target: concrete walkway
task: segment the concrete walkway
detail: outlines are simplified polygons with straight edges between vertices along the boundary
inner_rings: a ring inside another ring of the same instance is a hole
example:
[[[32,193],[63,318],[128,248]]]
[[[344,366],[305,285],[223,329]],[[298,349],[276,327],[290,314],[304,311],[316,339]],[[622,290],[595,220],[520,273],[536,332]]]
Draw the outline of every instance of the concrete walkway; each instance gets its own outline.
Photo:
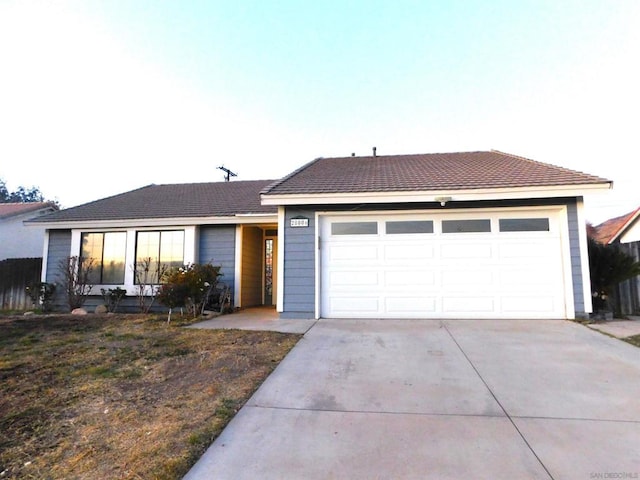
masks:
[[[519,321],[321,320],[317,321],[230,423],[184,479],[189,480],[226,479],[546,479],[640,478],[640,349],[570,321]]]
[[[588,327],[602,332],[618,338],[625,338],[637,335],[640,335],[640,317],[629,317],[629,319],[620,320],[618,319],[609,321],[605,321],[588,324]]]
[[[267,331],[274,331],[284,333],[293,333],[304,334],[315,324],[316,320],[302,319],[280,319],[274,307],[256,307],[244,309],[234,313],[222,315],[192,325],[187,328],[214,329],[233,329]]]

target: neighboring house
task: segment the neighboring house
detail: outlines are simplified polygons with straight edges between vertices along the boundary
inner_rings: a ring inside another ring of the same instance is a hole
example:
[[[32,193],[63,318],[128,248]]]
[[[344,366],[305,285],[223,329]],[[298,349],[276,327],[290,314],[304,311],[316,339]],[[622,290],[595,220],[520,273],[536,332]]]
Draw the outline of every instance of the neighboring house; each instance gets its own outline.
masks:
[[[640,207],[630,212],[621,216],[610,219],[597,226],[592,228],[592,235],[595,240],[605,245],[614,245],[629,256],[633,257],[636,261],[640,261]],[[626,281],[622,282],[616,287],[615,302],[621,314],[631,315],[640,313],[640,278],[635,277]]]
[[[591,302],[583,195],[609,190],[613,183],[602,178],[495,151],[435,154],[326,158],[318,158],[280,180],[151,186],[48,215],[32,223],[48,228],[43,280],[54,281],[56,263],[66,256],[83,254],[101,259],[102,284],[95,288],[120,286],[133,293],[135,286],[131,265],[142,256],[160,256],[165,263],[209,262],[223,265],[224,280],[232,287],[234,306],[275,305],[283,318],[574,318],[591,312]]]
[[[0,203],[0,261],[10,258],[38,258],[43,256],[43,244],[45,236],[45,227],[26,227],[22,222],[48,214],[57,210],[55,204],[44,202],[32,202],[30,203]]]

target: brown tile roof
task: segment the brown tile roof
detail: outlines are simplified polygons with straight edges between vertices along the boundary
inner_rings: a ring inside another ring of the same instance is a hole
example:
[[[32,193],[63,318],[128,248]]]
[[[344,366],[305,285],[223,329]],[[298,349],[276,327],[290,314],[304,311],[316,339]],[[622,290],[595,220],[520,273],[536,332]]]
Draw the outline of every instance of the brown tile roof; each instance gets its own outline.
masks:
[[[275,214],[278,208],[271,206],[261,206],[259,192],[274,180],[260,180],[258,181],[242,181],[178,184],[149,185],[145,187],[56,212],[33,221],[37,223],[50,222],[120,220],[162,218],[208,217],[227,216],[238,214],[264,213]]]
[[[592,229],[592,238],[593,238],[600,243],[604,244],[608,244],[612,242],[622,234],[626,226],[632,222],[640,213],[640,207],[633,211],[621,216],[610,219],[600,224]]]
[[[497,151],[473,152],[330,158],[318,158],[265,189],[264,195],[380,192],[405,191],[428,191],[509,187],[556,186],[607,183],[606,179]]]
[[[26,202],[24,203],[0,203],[0,218],[8,218],[14,216],[36,211],[49,207],[53,209],[57,209],[56,206],[48,202]]]

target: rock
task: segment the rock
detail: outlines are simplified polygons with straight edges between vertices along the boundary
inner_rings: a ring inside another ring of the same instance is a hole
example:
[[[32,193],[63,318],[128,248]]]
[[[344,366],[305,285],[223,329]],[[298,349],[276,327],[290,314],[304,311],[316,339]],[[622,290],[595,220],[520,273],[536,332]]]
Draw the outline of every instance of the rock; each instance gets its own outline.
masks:
[[[31,311],[27,311],[22,315],[26,316],[30,316],[35,315],[35,312]]]
[[[97,314],[103,314],[108,313],[108,310],[106,306],[104,305],[99,305],[95,307],[95,309],[94,313]]]
[[[74,315],[87,315],[88,313],[86,309],[82,308],[77,308],[73,310],[72,310],[71,314]]]

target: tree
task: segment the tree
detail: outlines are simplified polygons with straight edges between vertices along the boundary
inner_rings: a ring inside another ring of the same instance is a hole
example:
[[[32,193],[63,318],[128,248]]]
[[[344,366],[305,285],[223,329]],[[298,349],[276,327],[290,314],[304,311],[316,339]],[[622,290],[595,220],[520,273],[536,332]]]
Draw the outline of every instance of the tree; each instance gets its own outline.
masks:
[[[58,201],[49,201],[45,199],[38,187],[33,186],[30,188],[26,188],[20,185],[17,190],[13,192],[9,191],[4,180],[0,178],[0,203],[24,203],[43,202],[47,201],[56,205],[59,206]]]
[[[593,238],[589,237],[588,242],[590,274],[595,309],[598,311],[608,310],[615,311],[616,307],[613,301],[613,296],[615,288],[619,283],[634,277],[640,275],[640,262],[636,262],[635,259],[619,249],[614,245],[607,245],[600,243]]]

